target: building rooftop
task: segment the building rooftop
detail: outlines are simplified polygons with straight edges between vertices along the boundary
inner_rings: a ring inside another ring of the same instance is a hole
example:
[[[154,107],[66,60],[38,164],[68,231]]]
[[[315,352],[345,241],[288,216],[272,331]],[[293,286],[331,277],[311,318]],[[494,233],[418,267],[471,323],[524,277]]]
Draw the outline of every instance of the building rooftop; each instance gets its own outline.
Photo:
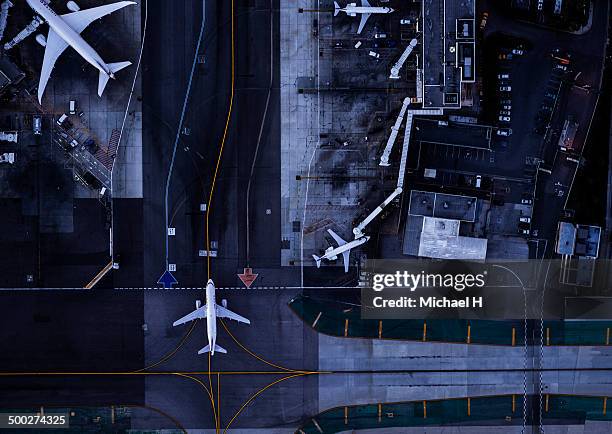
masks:
[[[461,103],[461,86],[464,81],[473,82],[475,78],[474,18],[475,4],[474,0],[466,0],[459,2],[448,0],[422,0],[423,36],[423,104],[425,108],[459,108]]]
[[[580,224],[576,225],[566,222],[559,223],[556,253],[563,255],[573,255],[592,258],[597,258],[598,256],[601,233],[601,228],[597,226],[583,225]]]
[[[593,258],[597,258],[598,256],[601,232],[601,228],[597,226],[583,225],[578,224],[576,227],[575,254],[581,256]]]
[[[574,253],[574,249],[576,234],[576,229],[573,224],[566,222],[560,222],[558,228],[558,236],[556,248],[556,253],[563,255],[571,255]]]
[[[473,197],[447,194],[412,190],[410,195],[409,214],[419,216],[453,219],[471,222],[475,221],[476,213],[477,198]]]
[[[403,253],[407,255],[443,259],[458,259],[485,260],[487,247],[487,239],[459,236],[460,220],[418,216],[408,216],[405,231]]]

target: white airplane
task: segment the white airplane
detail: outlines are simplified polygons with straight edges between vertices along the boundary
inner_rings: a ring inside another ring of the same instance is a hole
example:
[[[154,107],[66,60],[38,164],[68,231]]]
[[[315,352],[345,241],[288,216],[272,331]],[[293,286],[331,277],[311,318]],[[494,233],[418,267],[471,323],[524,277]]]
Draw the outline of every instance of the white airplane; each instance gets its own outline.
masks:
[[[356,3],[351,3],[347,4],[344,8],[341,8],[338,3],[334,1],[335,10],[334,12],[334,16],[338,15],[339,11],[345,12],[349,16],[353,17],[360,13],[361,19],[357,33],[357,35],[361,33],[367,21],[372,14],[386,14],[390,13],[394,11],[391,7],[373,7],[369,4],[367,0],[361,0],[361,6],[357,6]]]
[[[128,61],[115,63],[105,63],[98,53],[81,37],[80,33],[94,21],[117,10],[136,3],[132,1],[121,1],[116,3],[74,12],[58,16],[50,7],[47,0],[26,0],[28,4],[43,20],[49,24],[49,32],[45,42],[45,51],[38,89],[38,100],[41,101],[52,70],[58,58],[69,45],[73,48],[89,63],[99,70],[98,95],[101,97],[109,78],[115,78],[114,73],[132,64]]]
[[[197,319],[202,319],[206,318],[207,324],[208,345],[198,351],[199,354],[210,352],[213,356],[215,352],[228,353],[225,349],[216,344],[216,318],[226,318],[238,321],[243,323],[250,324],[249,320],[233,312],[226,308],[227,304],[227,300],[222,300],[222,306],[216,304],[215,295],[215,286],[212,280],[208,280],[206,290],[206,303],[203,307],[200,300],[196,300],[196,309],[187,315],[174,322],[173,327]]]
[[[349,266],[349,262],[350,250],[367,242],[370,238],[370,236],[364,236],[355,240],[348,242],[343,239],[332,230],[328,228],[328,231],[337,243],[338,247],[334,248],[330,246],[330,247],[326,249],[325,253],[322,257],[312,254],[318,268],[320,267],[322,259],[332,260],[336,260],[339,254],[342,254],[343,258],[345,273],[348,272]]]

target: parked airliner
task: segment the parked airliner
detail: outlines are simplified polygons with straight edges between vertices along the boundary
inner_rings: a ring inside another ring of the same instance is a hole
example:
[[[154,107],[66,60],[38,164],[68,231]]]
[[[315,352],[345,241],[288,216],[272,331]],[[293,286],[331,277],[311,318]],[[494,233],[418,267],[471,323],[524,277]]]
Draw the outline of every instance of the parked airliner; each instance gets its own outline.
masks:
[[[115,73],[132,64],[128,61],[113,63],[106,63],[94,49],[79,34],[84,30],[94,21],[117,10],[136,3],[132,1],[122,1],[111,4],[59,15],[50,7],[47,0],[26,0],[28,5],[49,25],[49,34],[44,42],[45,50],[38,89],[38,99],[40,103],[54,66],[57,60],[69,45],[89,63],[99,70],[98,95],[101,96],[109,79],[115,77]]]
[[[173,327],[197,319],[206,319],[208,340],[209,344],[197,352],[200,354],[210,352],[213,356],[215,352],[226,353],[228,352],[216,343],[216,318],[226,318],[238,321],[243,323],[250,324],[249,320],[227,309],[227,304],[226,300],[222,300],[222,306],[216,304],[215,293],[215,286],[212,280],[208,280],[206,290],[206,304],[201,307],[201,301],[197,300],[195,305],[196,309],[187,315],[174,322]]]
[[[349,3],[343,9],[335,0],[334,3],[335,8],[334,12],[334,16],[338,15],[339,12],[345,12],[349,16],[355,17],[357,14],[361,15],[359,26],[357,33],[360,34],[362,31],[367,21],[372,14],[386,14],[390,13],[394,11],[391,7],[374,7],[369,4],[367,0],[361,0],[361,6],[357,6],[356,3]]]

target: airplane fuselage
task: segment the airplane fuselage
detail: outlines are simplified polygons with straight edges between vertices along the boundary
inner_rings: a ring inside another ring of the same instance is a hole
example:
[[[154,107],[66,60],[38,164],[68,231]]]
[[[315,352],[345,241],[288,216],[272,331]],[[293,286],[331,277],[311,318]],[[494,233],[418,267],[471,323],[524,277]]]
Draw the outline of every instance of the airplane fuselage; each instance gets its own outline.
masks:
[[[97,52],[80,36],[80,34],[70,27],[61,17],[56,14],[44,0],[26,0],[29,6],[41,17],[47,22],[51,29],[84,58],[90,64],[113,79],[113,73]]]
[[[214,352],[216,340],[216,304],[215,287],[213,281],[209,280],[207,284],[206,291],[206,306],[207,332],[208,340],[210,347],[210,351],[211,355],[214,355]]]
[[[344,7],[346,8],[339,9],[347,14],[347,15],[354,16],[357,14],[387,14],[393,12],[393,9],[388,7],[379,7],[349,6]]]
[[[346,251],[350,250],[367,242],[370,238],[370,236],[365,236],[347,243],[337,247],[328,249],[322,257],[322,259],[334,260],[339,255]]]

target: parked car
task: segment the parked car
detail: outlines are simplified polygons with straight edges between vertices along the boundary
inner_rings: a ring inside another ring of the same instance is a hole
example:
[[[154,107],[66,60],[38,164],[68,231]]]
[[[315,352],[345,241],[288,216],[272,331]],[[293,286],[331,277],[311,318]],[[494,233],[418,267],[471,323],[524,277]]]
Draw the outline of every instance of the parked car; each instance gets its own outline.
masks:
[[[507,85],[503,85],[499,87],[499,91],[502,92],[511,92],[511,86]]]
[[[500,110],[499,114],[501,115],[510,116],[511,114],[512,113],[508,110]]]
[[[510,52],[514,55],[520,56],[524,54],[524,51],[521,49],[514,49]]]
[[[530,230],[528,229],[519,229],[519,234],[526,235],[530,235]]]
[[[497,130],[496,134],[500,136],[508,136],[512,135],[512,129],[508,128],[501,128]]]
[[[513,107],[509,104],[505,104],[501,106],[501,109],[510,111],[512,108]]]
[[[521,202],[521,204],[530,205],[532,204],[532,199],[522,199]]]
[[[498,118],[500,122],[510,122],[511,120],[510,116],[499,116],[499,118]]]
[[[380,57],[380,54],[376,52],[372,51],[369,51],[369,56],[371,56],[377,59],[381,58]]]
[[[65,113],[60,116],[60,117],[57,121],[57,125],[61,126],[65,120],[66,120],[68,116]]]
[[[520,222],[525,223],[529,223],[531,222],[531,218],[529,217],[520,217],[519,220]]]
[[[509,80],[510,76],[508,73],[502,73],[497,75],[498,79],[502,80],[503,79],[507,80],[508,78]]]

